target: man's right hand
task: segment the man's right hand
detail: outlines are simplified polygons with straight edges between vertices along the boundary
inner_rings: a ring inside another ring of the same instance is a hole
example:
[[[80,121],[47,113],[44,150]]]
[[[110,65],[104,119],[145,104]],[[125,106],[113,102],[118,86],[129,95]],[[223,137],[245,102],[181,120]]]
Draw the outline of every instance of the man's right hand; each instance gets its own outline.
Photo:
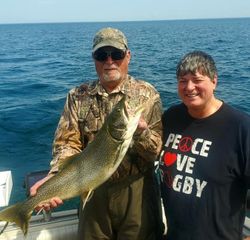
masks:
[[[54,197],[50,199],[50,201],[45,203],[43,202],[37,205],[35,209],[37,212],[43,209],[47,211],[48,211],[53,208],[55,208],[63,204],[63,201],[58,197]],[[47,175],[47,176],[40,180],[35,183],[30,189],[30,196],[35,196],[39,187],[42,185],[54,175]]]

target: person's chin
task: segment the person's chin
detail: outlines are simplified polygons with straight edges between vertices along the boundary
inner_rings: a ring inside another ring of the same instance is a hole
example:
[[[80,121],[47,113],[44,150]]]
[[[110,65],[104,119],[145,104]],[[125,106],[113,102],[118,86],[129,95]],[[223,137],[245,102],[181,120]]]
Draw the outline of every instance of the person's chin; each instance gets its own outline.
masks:
[[[189,100],[185,100],[183,101],[185,105],[189,108],[197,108],[202,104],[198,101],[193,99],[194,100],[187,99]]]
[[[121,80],[120,79],[120,74],[105,74],[104,76],[104,80],[107,82],[113,82]]]

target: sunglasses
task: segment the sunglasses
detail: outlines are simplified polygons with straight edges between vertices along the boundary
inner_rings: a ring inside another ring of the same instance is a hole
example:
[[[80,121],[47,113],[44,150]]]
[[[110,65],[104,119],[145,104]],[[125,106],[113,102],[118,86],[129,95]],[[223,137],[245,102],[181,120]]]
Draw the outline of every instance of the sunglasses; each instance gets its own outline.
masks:
[[[98,61],[103,62],[107,60],[109,56],[114,60],[121,60],[125,58],[126,53],[127,52],[122,50],[116,49],[109,51],[102,49],[100,49],[96,51],[93,54],[93,58]]]

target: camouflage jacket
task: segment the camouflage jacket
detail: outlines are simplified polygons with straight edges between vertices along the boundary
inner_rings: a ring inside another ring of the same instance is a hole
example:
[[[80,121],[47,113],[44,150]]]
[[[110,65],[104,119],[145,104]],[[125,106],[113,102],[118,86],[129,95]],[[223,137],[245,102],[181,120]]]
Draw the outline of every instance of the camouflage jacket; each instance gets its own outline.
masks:
[[[155,97],[156,100],[152,103],[150,107],[144,111],[143,116],[148,125],[148,129],[144,130],[140,135],[135,134],[133,138],[133,143],[130,147],[124,159],[116,171],[111,178],[111,181],[117,179],[121,179],[126,176],[145,172],[148,169],[153,167],[154,161],[160,150],[162,144],[161,140],[162,130],[161,118],[162,112],[162,107],[159,94],[151,84],[141,80],[136,80],[130,76],[117,88],[113,92],[108,94],[98,81],[88,85],[84,84],[71,90],[68,95],[66,101],[55,135],[53,146],[53,158],[51,162],[51,172],[57,172],[58,168],[58,163],[67,157],[82,151],[89,142],[93,140],[95,135],[102,125],[106,116],[111,112],[112,108],[122,97],[125,93],[137,99],[139,104]]]

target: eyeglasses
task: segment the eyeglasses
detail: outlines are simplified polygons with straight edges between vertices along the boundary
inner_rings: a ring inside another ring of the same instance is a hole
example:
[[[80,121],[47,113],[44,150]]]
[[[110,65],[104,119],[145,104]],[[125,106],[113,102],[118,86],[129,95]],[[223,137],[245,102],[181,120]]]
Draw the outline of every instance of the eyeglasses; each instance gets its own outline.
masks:
[[[117,49],[116,49],[109,51],[103,49],[99,49],[93,53],[93,58],[98,61],[103,62],[107,60],[109,56],[114,60],[120,60],[124,59],[125,55],[126,55],[126,51],[121,50]]]

